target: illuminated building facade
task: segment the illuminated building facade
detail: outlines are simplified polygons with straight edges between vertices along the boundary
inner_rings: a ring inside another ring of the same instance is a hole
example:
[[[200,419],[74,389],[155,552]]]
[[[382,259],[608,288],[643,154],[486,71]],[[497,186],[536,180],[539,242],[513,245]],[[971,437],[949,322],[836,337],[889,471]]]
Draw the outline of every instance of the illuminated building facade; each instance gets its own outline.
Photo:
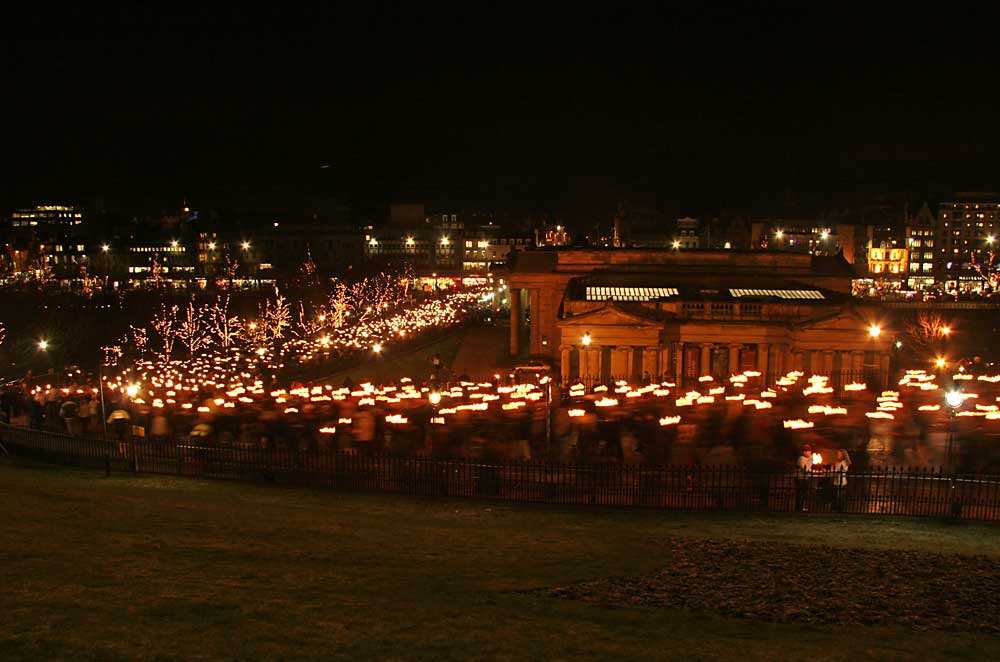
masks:
[[[869,248],[867,255],[868,272],[872,277],[901,282],[905,280],[907,276],[909,250],[903,247],[888,247],[881,246]]]
[[[55,278],[68,279],[78,275],[88,262],[88,248],[85,233],[85,216],[83,210],[70,205],[39,205],[34,207],[14,210],[10,216],[8,224],[8,244],[5,248],[6,257],[14,271],[34,269],[44,263]]]
[[[513,256],[509,278],[511,310],[510,353],[543,356],[559,363],[564,380],[579,378],[604,381],[614,378],[634,380],[647,374],[690,383],[705,374],[721,379],[742,370],[758,370],[769,378],[793,370],[826,374],[836,383],[859,379],[885,384],[888,376],[892,334],[882,331],[880,309],[862,307],[851,296],[852,269],[841,256],[817,256],[771,251],[685,251],[621,249],[617,250],[586,249],[519,252]]]
[[[1000,235],[1000,193],[959,193],[954,200],[939,203],[936,244],[933,248],[937,251],[936,269],[938,281],[946,291],[973,292],[982,290],[984,283],[980,276],[973,271],[972,256],[976,255],[978,259],[985,258],[987,253],[995,248]]]

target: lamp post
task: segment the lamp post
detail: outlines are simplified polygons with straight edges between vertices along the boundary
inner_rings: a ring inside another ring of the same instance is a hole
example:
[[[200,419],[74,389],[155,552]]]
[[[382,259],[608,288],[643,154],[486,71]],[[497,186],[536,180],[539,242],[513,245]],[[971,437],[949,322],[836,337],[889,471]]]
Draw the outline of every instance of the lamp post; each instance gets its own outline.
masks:
[[[553,403],[552,398],[552,380],[550,376],[546,375],[539,378],[539,383],[545,387],[546,396],[545,419],[545,435],[546,441],[545,456],[548,461],[551,451],[552,429],[552,407]]]
[[[872,381],[875,381],[881,385],[880,376],[878,369],[878,356],[876,343],[882,332],[881,327],[877,324],[873,323],[868,328],[868,334],[872,341],[872,362],[870,365],[869,363],[872,374]]]
[[[948,472],[952,472],[952,461],[954,445],[955,429],[955,421],[957,410],[960,409],[964,401],[964,394],[958,390],[953,390],[945,393],[945,401],[949,411],[949,428],[946,446],[946,450],[945,467]]]

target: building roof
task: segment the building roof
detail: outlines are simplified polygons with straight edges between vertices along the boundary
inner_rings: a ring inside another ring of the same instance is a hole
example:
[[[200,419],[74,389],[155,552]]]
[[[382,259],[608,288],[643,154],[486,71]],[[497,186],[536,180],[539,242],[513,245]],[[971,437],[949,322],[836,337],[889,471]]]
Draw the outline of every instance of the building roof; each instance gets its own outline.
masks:
[[[729,300],[752,301],[779,300],[803,303],[837,303],[851,299],[848,295],[794,280],[777,277],[764,278],[727,274],[709,276],[698,274],[665,274],[614,272],[605,271],[574,279],[569,284],[568,295],[571,299],[581,301],[605,301],[638,303],[661,300],[701,301],[706,300]]]

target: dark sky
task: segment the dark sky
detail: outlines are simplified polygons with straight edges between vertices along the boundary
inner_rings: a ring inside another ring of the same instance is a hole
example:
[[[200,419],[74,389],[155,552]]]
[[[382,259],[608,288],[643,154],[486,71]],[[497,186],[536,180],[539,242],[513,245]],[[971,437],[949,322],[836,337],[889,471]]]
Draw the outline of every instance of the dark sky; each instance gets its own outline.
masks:
[[[13,115],[4,148],[11,174],[4,180],[3,207],[59,198],[86,202],[99,195],[111,206],[157,209],[186,195],[199,205],[286,205],[309,197],[340,196],[359,203],[406,199],[545,209],[572,209],[607,205],[619,198],[642,198],[675,210],[764,209],[788,191],[822,204],[880,191],[921,197],[959,188],[1000,188],[997,16],[978,13],[882,15],[815,12],[762,3],[749,10],[703,10],[687,7],[585,9],[570,4],[557,10],[500,3],[462,12],[357,2],[355,8],[317,13],[197,13],[167,16],[145,8],[100,18],[84,12],[21,18],[7,26],[6,105]]]

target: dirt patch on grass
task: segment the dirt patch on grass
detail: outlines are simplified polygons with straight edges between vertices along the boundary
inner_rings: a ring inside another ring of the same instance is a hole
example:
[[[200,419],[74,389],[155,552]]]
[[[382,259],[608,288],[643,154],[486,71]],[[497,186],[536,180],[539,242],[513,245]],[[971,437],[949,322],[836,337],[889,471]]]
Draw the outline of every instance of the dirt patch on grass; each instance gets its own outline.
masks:
[[[671,540],[663,542],[669,565],[647,576],[611,578],[540,590],[543,595],[613,606],[661,606],[778,622],[857,625],[908,625],[918,629],[941,629],[1000,633],[1000,564],[996,559],[906,551],[855,549],[730,540]]]

